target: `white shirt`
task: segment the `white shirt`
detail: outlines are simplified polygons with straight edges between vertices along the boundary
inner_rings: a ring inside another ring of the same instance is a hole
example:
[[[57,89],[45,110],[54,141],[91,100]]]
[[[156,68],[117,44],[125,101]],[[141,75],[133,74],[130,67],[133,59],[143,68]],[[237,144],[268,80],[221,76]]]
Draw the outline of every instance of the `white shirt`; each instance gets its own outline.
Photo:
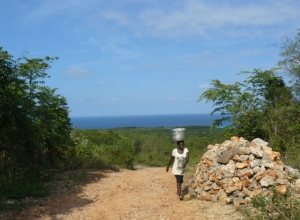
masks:
[[[186,154],[189,152],[187,148],[184,148],[184,150],[182,154],[178,153],[177,148],[174,148],[172,152],[172,156],[176,157],[175,158],[173,165],[172,172],[172,174],[177,175],[184,175],[185,171],[185,168],[183,168],[183,165],[186,161]]]

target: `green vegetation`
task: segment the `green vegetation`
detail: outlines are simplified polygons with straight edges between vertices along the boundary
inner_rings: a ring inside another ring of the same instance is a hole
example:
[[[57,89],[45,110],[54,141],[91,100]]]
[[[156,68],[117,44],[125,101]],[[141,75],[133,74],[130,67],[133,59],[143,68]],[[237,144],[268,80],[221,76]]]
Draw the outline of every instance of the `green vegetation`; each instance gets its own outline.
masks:
[[[300,117],[298,117],[300,105],[293,97],[291,88],[287,87],[281,77],[276,75],[274,70],[263,71],[255,69],[249,78],[242,83],[238,82],[232,85],[223,84],[218,80],[213,80],[212,85],[213,87],[202,94],[200,100],[205,99],[213,102],[216,107],[212,113],[220,112],[224,117],[214,122],[214,126],[218,126],[227,120],[232,120],[232,125],[227,128],[227,137],[234,135],[241,136],[249,140],[256,138],[260,138],[269,142],[273,149],[283,152],[288,148],[292,148],[296,144],[300,142],[299,129]]]
[[[74,168],[95,168],[99,169],[108,168],[113,169],[124,168],[133,169],[134,165],[161,166],[165,166],[171,155],[172,149],[177,147],[175,142],[172,138],[171,128],[158,127],[160,128],[119,128],[107,130],[83,130],[75,129],[72,133],[72,138],[76,141],[77,156],[73,163]],[[187,126],[186,145],[192,153],[190,163],[197,164],[200,160],[202,155],[206,150],[207,144],[220,142],[222,138],[222,129],[217,129],[213,130],[207,126]]]
[[[96,169],[113,169],[115,170],[121,167],[122,168],[133,169],[133,162],[137,151],[130,139],[124,136],[120,136],[119,134],[112,131],[90,130],[73,130],[72,137],[76,143],[76,155],[72,158],[72,162],[73,168]]]
[[[8,52],[0,49],[0,145],[0,197],[20,197],[27,196],[40,191],[39,189],[42,181],[47,180],[54,169],[64,169],[66,166],[66,156],[71,153],[74,148],[73,142],[69,134],[72,129],[68,115],[69,112],[65,98],[55,94],[56,89],[52,89],[44,85],[44,79],[48,77],[46,71],[50,65],[56,58],[45,57],[44,59],[36,58],[28,58],[24,56],[15,60]]]
[[[171,128],[159,127],[161,128],[133,128],[129,129],[125,128],[113,129],[113,131],[117,133],[121,136],[128,137],[131,141],[136,150],[136,155],[134,160],[135,164],[141,164],[149,166],[166,166],[167,163],[171,155],[172,149],[177,147],[176,142],[172,138],[171,132]],[[190,163],[197,164],[200,160],[202,155],[206,150],[208,143],[216,143],[221,140],[221,129],[211,130],[210,127],[204,126],[188,126],[186,133],[186,140],[185,144],[191,152],[195,152],[191,156]]]
[[[295,196],[296,194],[293,189],[290,188],[286,195],[279,194],[277,190],[273,190],[272,194],[269,196],[265,196],[261,195],[253,199],[252,206],[253,207],[248,206],[238,208],[243,213],[244,213],[247,219],[254,220],[261,220],[268,219],[273,220],[277,219],[294,220],[300,220],[300,200]],[[254,211],[252,207],[255,208]]]
[[[158,128],[119,128],[107,130],[83,130],[75,129],[72,133],[72,137],[76,143],[77,155],[72,159],[73,168],[106,169],[115,169],[122,168],[133,169],[134,165],[161,166],[165,166],[171,155],[172,149],[177,147],[176,142],[172,139],[171,128],[166,128],[160,127]],[[191,163],[195,164],[199,162],[203,153],[209,143],[216,143],[221,141],[221,134],[222,129],[211,130],[209,126],[189,126],[187,129],[187,135],[186,145],[193,154],[191,154]]]

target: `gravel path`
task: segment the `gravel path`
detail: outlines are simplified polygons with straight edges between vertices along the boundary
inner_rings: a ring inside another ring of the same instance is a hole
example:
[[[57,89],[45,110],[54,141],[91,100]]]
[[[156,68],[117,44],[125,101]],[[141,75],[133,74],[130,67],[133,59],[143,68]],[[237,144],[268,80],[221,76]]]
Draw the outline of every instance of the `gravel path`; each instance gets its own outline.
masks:
[[[14,218],[18,220],[36,219],[41,220],[125,220],[139,220],[143,219],[148,220],[175,220],[179,219],[192,220],[214,220],[218,219],[227,220],[232,220],[243,219],[240,213],[236,211],[235,207],[231,205],[223,205],[216,203],[194,199],[190,199],[189,195],[185,195],[184,200],[181,202],[176,194],[176,188],[175,179],[171,172],[166,173],[164,168],[159,168],[139,167],[135,170],[122,170],[119,172],[98,173],[93,183],[83,186],[78,190],[71,193],[63,193],[54,197],[48,201],[42,206],[32,208],[24,213]],[[187,186],[185,182],[184,188]]]

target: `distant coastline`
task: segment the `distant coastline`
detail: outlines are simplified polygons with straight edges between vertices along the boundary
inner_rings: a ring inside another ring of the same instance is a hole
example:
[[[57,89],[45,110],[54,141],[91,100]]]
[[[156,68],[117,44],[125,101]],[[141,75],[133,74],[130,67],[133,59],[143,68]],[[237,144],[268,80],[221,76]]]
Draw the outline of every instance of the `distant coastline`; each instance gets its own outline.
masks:
[[[112,116],[75,117],[71,117],[71,122],[74,128],[85,129],[108,129],[117,128],[136,127],[140,128],[143,127],[147,128],[156,127],[172,127],[195,126],[211,126],[213,120],[221,118],[221,115],[214,115],[212,116],[208,113],[201,113],[197,114],[172,114],[168,115],[164,114],[160,115],[150,115]]]

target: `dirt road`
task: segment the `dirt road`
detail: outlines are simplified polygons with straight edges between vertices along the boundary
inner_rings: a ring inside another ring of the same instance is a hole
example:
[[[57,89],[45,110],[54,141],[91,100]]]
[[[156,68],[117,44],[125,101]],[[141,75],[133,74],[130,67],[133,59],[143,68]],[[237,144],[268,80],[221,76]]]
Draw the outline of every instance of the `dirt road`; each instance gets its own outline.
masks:
[[[32,219],[47,220],[120,220],[138,220],[142,219],[149,220],[175,220],[179,219],[192,220],[211,219],[234,220],[243,218],[232,205],[226,205],[194,199],[190,199],[189,195],[185,195],[184,200],[181,202],[176,194],[176,188],[175,179],[171,172],[166,173],[165,168],[159,168],[139,167],[135,170],[121,170],[121,172],[108,172],[98,173],[93,177],[95,181],[82,187],[77,191],[62,193],[54,197],[40,206],[32,208],[14,218],[18,220]],[[184,183],[184,188],[186,188],[188,183]]]

